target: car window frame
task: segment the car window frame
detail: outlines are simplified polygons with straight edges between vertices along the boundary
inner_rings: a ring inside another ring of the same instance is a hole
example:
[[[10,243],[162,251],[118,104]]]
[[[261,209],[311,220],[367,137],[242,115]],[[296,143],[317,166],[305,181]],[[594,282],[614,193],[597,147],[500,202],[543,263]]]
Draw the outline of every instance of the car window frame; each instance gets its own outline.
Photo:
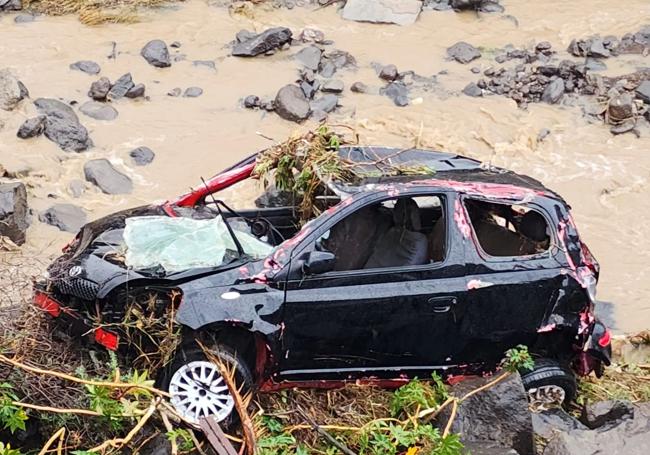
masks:
[[[339,222],[351,214],[368,206],[388,200],[404,197],[433,196],[440,197],[446,228],[444,256],[443,261],[419,265],[408,266],[386,267],[325,272],[321,274],[316,274],[302,277],[302,279],[324,279],[363,276],[373,274],[389,274],[398,271],[406,273],[435,270],[447,267],[452,256],[451,251],[452,244],[451,239],[451,220],[453,216],[450,212],[456,192],[439,188],[418,187],[407,191],[401,191],[397,194],[393,191],[389,190],[363,195],[356,200],[354,199],[335,216],[327,219],[313,229],[291,252],[289,264],[291,264],[311,246],[315,243],[317,239]]]
[[[558,240],[556,230],[552,227],[556,225],[543,206],[533,201],[528,202],[493,199],[474,195],[463,194],[459,196],[460,202],[468,221],[470,227],[472,242],[479,257],[486,262],[493,263],[510,263],[520,260],[524,261],[548,259],[556,257],[553,249],[558,245]],[[529,255],[501,256],[497,256],[491,255],[484,250],[478,238],[465,203],[468,200],[473,200],[491,203],[511,206],[516,205],[525,207],[529,207],[544,217],[549,229],[549,247],[546,251]]]

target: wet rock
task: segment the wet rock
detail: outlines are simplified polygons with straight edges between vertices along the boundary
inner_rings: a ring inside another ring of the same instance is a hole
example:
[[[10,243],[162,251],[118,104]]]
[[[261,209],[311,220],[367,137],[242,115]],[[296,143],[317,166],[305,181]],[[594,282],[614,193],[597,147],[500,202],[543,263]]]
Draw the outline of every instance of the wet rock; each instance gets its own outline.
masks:
[[[310,42],[321,43],[325,41],[325,37],[324,33],[320,30],[313,28],[304,28],[300,33],[298,39],[305,43]]]
[[[81,208],[75,205],[62,203],[63,204],[56,204],[39,214],[39,220],[44,223],[57,227],[62,231],[77,233],[87,222],[87,217],[85,211]]]
[[[155,154],[150,148],[142,146],[132,150],[129,153],[129,155],[137,166],[142,166],[150,164],[155,158]]]
[[[24,85],[11,73],[9,69],[0,69],[0,109],[10,111],[14,109],[20,101],[29,95]]]
[[[647,80],[642,82],[641,83],[635,90],[636,97],[644,101],[645,103],[650,104],[650,80]]]
[[[177,97],[181,95],[182,91],[182,89],[178,87],[176,87],[168,92],[167,95],[173,97]]]
[[[585,68],[586,70],[594,72],[599,71],[603,71],[607,69],[607,65],[603,62],[597,59],[590,57],[588,57],[585,62]]]
[[[556,78],[549,83],[544,90],[540,99],[545,102],[550,104],[554,104],[560,101],[564,94],[565,89],[565,85],[564,80],[560,78]]]
[[[108,94],[111,88],[110,80],[106,77],[101,77],[100,79],[92,83],[89,91],[88,96],[97,101],[105,101]]]
[[[79,198],[85,191],[85,185],[83,181],[76,179],[71,181],[70,181],[68,185],[68,190],[71,195],[75,198]]]
[[[289,191],[283,190],[279,190],[274,184],[270,184],[266,189],[262,195],[255,199],[254,203],[256,207],[261,208],[286,207],[291,207],[295,205],[296,200],[299,196]]]
[[[472,396],[459,405],[456,417],[450,431],[461,434],[461,440],[468,443],[485,441],[503,447],[512,448],[522,455],[530,455],[534,454],[532,421],[528,406],[527,396],[519,375],[511,375],[502,381],[478,394]],[[492,378],[476,378],[463,381],[453,388],[454,396],[461,396],[486,384]],[[447,408],[437,420],[437,425],[445,426],[450,412]]]
[[[482,1],[478,9],[480,11],[486,13],[501,13],[505,11],[504,7],[498,3],[498,0],[493,0],[495,1]]]
[[[41,115],[26,120],[20,127],[17,133],[17,137],[24,139],[35,137],[40,135],[44,132],[45,128],[45,124],[46,116]]]
[[[633,117],[636,113],[636,107],[631,94],[625,92],[610,99],[608,110],[609,119],[611,123],[617,123]]]
[[[316,88],[316,84],[314,84],[304,81],[300,82],[300,87],[303,92],[308,99],[314,98],[313,97],[317,89]]]
[[[465,42],[458,42],[452,46],[447,49],[447,55],[451,58],[462,64],[466,64],[472,61],[481,57],[481,52],[473,46]]]
[[[609,50],[604,47],[603,40],[600,38],[593,38],[589,44],[589,49],[588,47],[587,55],[591,57],[602,58],[608,58],[611,54]]]
[[[22,9],[22,0],[0,0],[0,11],[18,11]]]
[[[330,94],[326,94],[321,97],[310,102],[310,107],[312,111],[321,111],[327,113],[331,112],[337,107],[338,101],[338,97]]]
[[[332,51],[328,52],[323,55],[323,59],[328,62],[331,62],[337,70],[347,68],[356,68],[357,64],[356,59],[348,52],[341,50],[337,49]]]
[[[171,66],[169,51],[165,42],[161,40],[157,39],[148,42],[142,49],[141,52],[142,57],[151,65],[159,68],[163,68]]]
[[[145,85],[141,83],[135,85],[130,89],[129,89],[125,95],[125,97],[132,99],[143,97],[145,93]]]
[[[183,94],[183,97],[191,97],[189,98],[197,97],[201,96],[203,93],[203,89],[199,87],[188,87]]]
[[[397,67],[393,64],[389,64],[382,67],[379,73],[379,78],[387,81],[391,82],[397,79],[399,75]]]
[[[244,107],[247,108],[252,109],[260,107],[260,99],[258,96],[254,95],[248,95],[244,100]]]
[[[214,61],[210,60],[196,60],[192,62],[193,66],[201,67],[201,66],[209,68],[213,70],[216,70],[216,65]]]
[[[22,245],[25,241],[26,235],[26,231],[29,225],[28,214],[27,196],[25,185],[20,182],[13,182],[11,183],[0,183],[0,236],[8,237],[11,241],[17,245]]]
[[[399,82],[392,82],[386,87],[381,89],[380,93],[388,97],[393,101],[395,105],[401,107],[405,106],[409,104],[408,89],[403,83]]]
[[[320,88],[321,91],[327,93],[339,93],[343,92],[344,88],[344,82],[338,79],[330,79],[332,80],[327,80],[323,82]]]
[[[414,23],[417,19],[422,7],[422,0],[347,0],[342,12],[342,17],[348,20],[377,23],[392,23],[402,25],[409,25]]]
[[[590,429],[596,429],[605,427],[609,428],[613,425],[617,425],[623,420],[634,418],[634,409],[630,402],[615,400],[610,400],[587,404],[584,408],[580,419],[583,424]]]
[[[114,120],[118,115],[118,111],[110,105],[104,103],[93,101],[88,101],[79,107],[79,111],[88,116],[97,120],[101,120],[106,121]]]
[[[520,455],[517,451],[511,448],[501,446],[497,444],[491,443],[487,441],[481,441],[479,442],[469,442],[464,445],[464,450],[467,451],[462,453],[467,453],[473,455]]]
[[[117,100],[123,98],[135,85],[133,81],[130,73],[126,73],[119,78],[112,86],[106,98],[111,101]]]
[[[351,85],[350,90],[355,93],[368,93],[369,89],[367,85],[362,82],[355,82]]]
[[[256,37],[257,35],[256,33],[243,29],[236,34],[236,42],[238,43],[242,43],[246,41],[250,40]]]
[[[532,413],[532,424],[535,435],[547,441],[553,438],[559,432],[568,432],[576,430],[587,430],[586,426],[562,409],[551,409],[536,413]]]
[[[105,194],[127,194],[132,192],[133,186],[131,179],[127,176],[116,170],[107,159],[94,159],[85,163],[84,170],[85,179],[89,182],[99,187]]]
[[[14,18],[14,22],[18,24],[35,22],[36,16],[32,14],[19,14]]]
[[[93,61],[83,60],[69,65],[70,69],[75,70],[81,71],[87,74],[95,75],[100,73],[101,69],[100,65]]]
[[[328,61],[329,62],[322,63],[319,67],[319,74],[324,77],[328,78],[333,76],[334,75],[336,71],[336,67],[333,63]]]
[[[478,74],[481,73],[481,69],[478,67],[473,67],[469,70],[474,74]]]
[[[50,140],[56,143],[62,150],[79,152],[84,151],[93,146],[93,142],[90,138],[86,129],[79,121],[78,117],[71,107],[60,101],[52,99],[40,98],[34,101],[34,103],[40,113],[46,116],[44,134]]]
[[[274,104],[276,112],[283,118],[290,121],[299,122],[304,120],[308,117],[310,110],[309,103],[302,90],[298,86],[289,84],[280,89],[276,96]]]
[[[232,53],[233,56],[251,57],[271,51],[281,47],[286,43],[290,43],[292,36],[291,30],[285,27],[275,27],[267,30],[259,34],[239,42],[235,44]]]
[[[179,41],[175,41],[170,44],[170,47],[177,49],[181,47],[181,43]]]
[[[472,82],[473,83],[469,83],[463,90],[463,93],[468,96],[475,97],[480,97],[482,96],[482,92],[481,88],[478,87],[477,84]]]
[[[322,52],[320,49],[315,46],[306,47],[296,54],[295,58],[305,67],[312,70],[316,71],[318,69],[321,58]]]

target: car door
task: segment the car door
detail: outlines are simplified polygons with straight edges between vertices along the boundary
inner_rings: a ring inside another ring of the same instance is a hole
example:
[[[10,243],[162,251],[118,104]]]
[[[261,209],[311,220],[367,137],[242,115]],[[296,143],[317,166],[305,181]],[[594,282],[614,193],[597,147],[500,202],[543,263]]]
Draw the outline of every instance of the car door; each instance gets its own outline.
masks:
[[[396,371],[414,376],[422,376],[435,369],[455,364],[455,340],[459,315],[463,310],[465,289],[463,250],[456,240],[457,229],[450,229],[449,212],[451,194],[441,194],[447,230],[444,261],[418,266],[377,269],[335,271],[309,275],[297,271],[287,280],[284,312],[283,355],[280,374],[284,379],[303,380],[311,378],[396,377]],[[320,227],[295,250],[291,265],[296,270],[305,256],[316,249],[317,239],[341,219],[369,204],[381,201],[381,197],[351,204],[337,219],[330,220]]]

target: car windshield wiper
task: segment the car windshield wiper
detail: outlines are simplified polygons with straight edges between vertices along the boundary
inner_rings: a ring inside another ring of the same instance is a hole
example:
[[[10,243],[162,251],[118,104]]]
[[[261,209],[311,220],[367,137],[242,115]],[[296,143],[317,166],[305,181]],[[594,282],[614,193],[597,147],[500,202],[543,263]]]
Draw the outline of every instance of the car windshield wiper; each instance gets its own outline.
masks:
[[[229,233],[237,249],[238,256],[241,258],[246,254],[239,240],[235,234],[230,224],[222,211],[221,206],[232,214],[236,215],[236,213],[222,201],[216,199],[212,193],[209,195],[212,199],[219,214],[224,222]],[[201,179],[207,189],[207,184],[205,180],[202,177]]]

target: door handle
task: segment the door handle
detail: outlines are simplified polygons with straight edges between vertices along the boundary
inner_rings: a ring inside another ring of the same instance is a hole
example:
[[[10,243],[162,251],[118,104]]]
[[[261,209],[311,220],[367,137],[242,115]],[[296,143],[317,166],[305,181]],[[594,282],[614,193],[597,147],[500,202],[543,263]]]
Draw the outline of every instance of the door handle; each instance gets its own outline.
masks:
[[[449,311],[453,305],[457,303],[456,297],[435,297],[429,299],[428,303],[432,305],[434,313],[445,313]]]

